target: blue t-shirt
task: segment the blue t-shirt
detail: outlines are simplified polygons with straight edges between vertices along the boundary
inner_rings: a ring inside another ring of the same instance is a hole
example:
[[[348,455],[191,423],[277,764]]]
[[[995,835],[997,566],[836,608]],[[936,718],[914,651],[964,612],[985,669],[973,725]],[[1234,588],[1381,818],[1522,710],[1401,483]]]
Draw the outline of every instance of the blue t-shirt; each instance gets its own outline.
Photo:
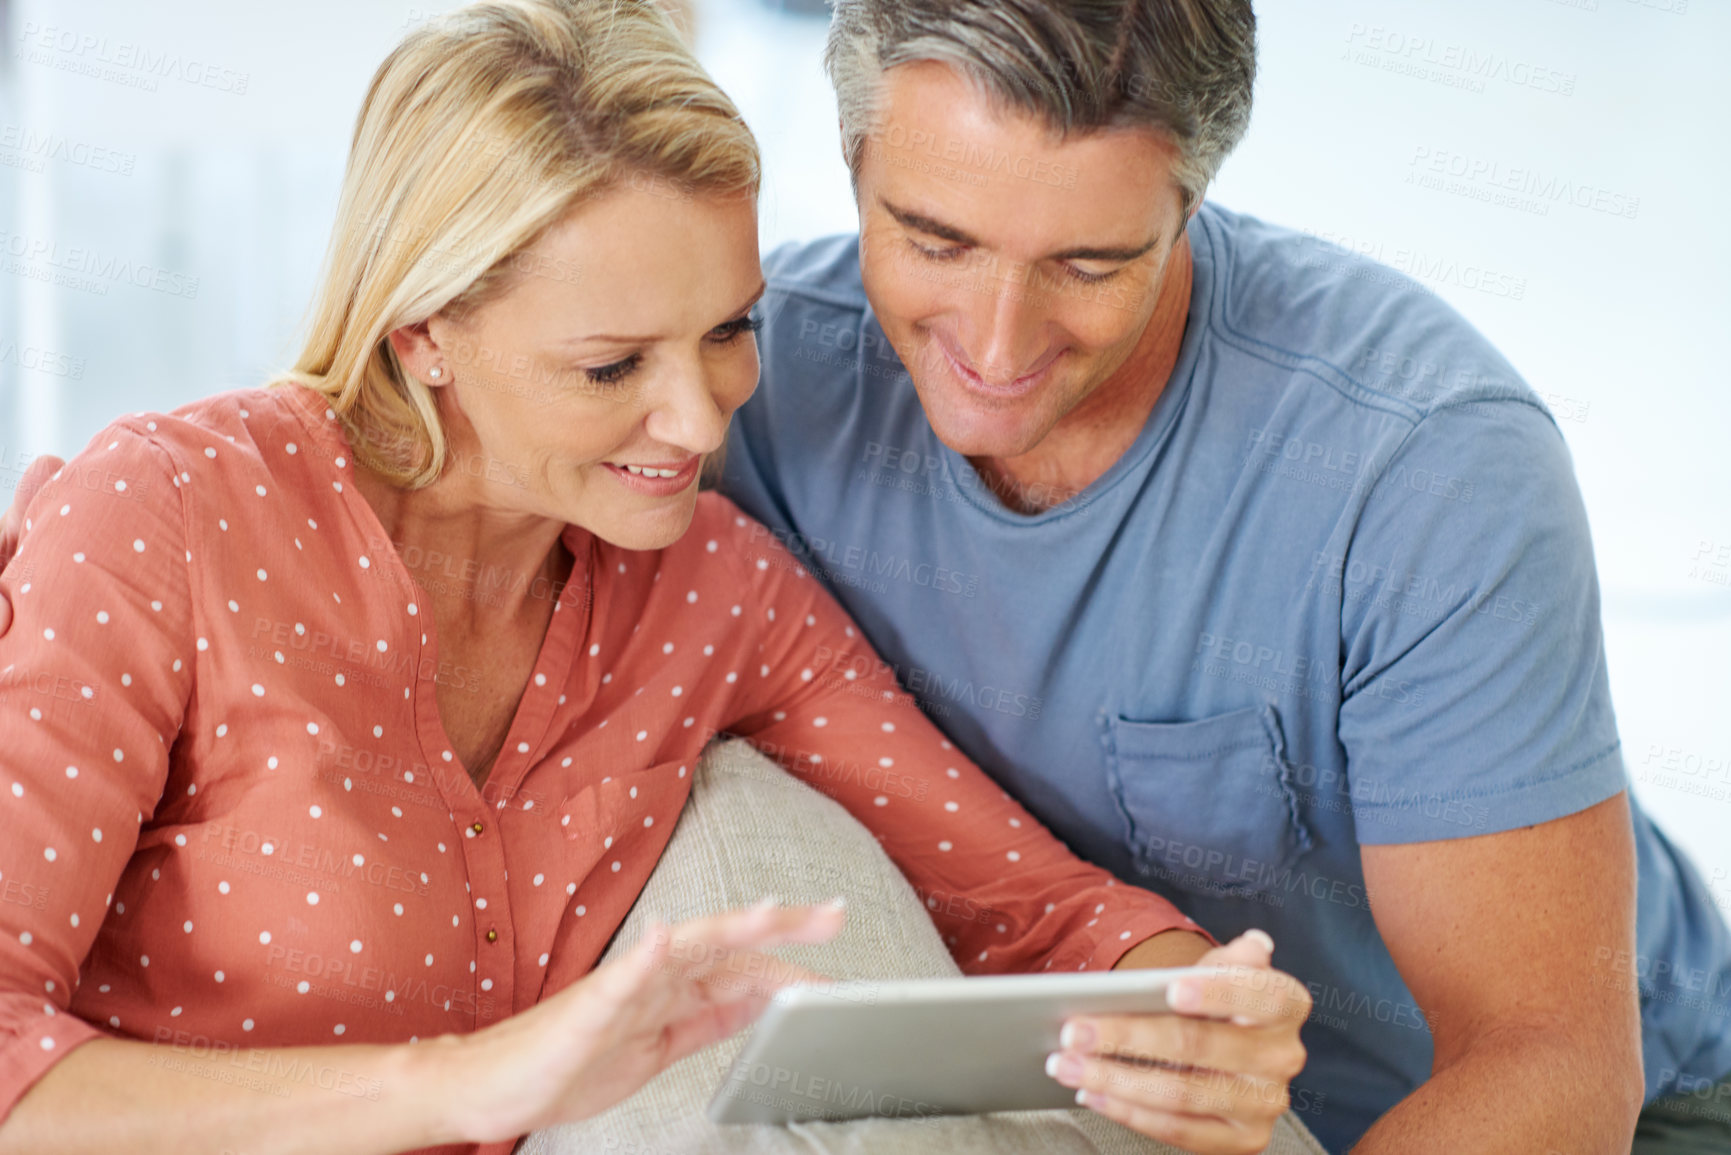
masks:
[[[1026,516],[998,503],[966,460],[938,441],[862,290],[855,236],[781,248],[769,257],[761,387],[735,420],[722,487],[828,583],[908,689],[950,737],[1082,856],[1166,896],[1222,940],[1257,925],[1273,934],[1276,964],[1308,984],[1316,1005],[1303,1037],[1311,1058],[1293,1086],[1293,1107],[1330,1150],[1342,1151],[1430,1073],[1432,1034],[1379,937],[1366,896],[1359,847],[1491,833],[1560,818],[1628,788],[1609,696],[1589,527],[1564,440],[1547,411],[1508,363],[1452,309],[1407,277],[1314,239],[1206,204],[1189,225],[1195,284],[1178,363],[1136,442],[1101,478],[1057,507]],[[1731,940],[1697,873],[1637,808],[1639,955],[1598,947],[1593,964],[1609,990],[1640,983],[1648,1096],[1731,1071]],[[864,654],[822,655],[824,677],[863,667]]]

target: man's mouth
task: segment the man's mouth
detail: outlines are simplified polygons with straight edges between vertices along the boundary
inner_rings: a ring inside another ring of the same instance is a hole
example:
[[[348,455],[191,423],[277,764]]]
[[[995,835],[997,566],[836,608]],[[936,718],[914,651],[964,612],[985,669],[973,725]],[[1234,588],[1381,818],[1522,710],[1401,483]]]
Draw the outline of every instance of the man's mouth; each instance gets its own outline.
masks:
[[[948,342],[934,334],[932,339],[957,380],[968,390],[996,399],[1012,399],[1026,395],[1042,383],[1047,376],[1047,372],[1056,361],[1062,350],[1055,350],[1040,359],[1032,371],[1004,383],[988,382],[977,372],[967,365],[960,355],[950,347]]]

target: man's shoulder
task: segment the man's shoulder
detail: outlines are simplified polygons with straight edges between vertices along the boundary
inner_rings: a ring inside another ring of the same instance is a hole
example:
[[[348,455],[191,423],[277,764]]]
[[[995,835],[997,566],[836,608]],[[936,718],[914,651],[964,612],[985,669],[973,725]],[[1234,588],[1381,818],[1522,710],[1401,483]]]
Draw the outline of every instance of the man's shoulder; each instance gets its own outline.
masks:
[[[1250,357],[1314,376],[1356,403],[1404,414],[1415,421],[1459,405],[1504,402],[1535,407],[1568,399],[1540,396],[1486,337],[1420,277],[1434,272],[1428,279],[1524,292],[1524,286],[1490,270],[1457,261],[1433,261],[1407,247],[1281,226],[1207,202],[1196,221],[1217,278],[1209,325],[1216,336]]]
[[[796,241],[783,244],[766,256],[763,263],[770,294],[864,310],[868,305],[860,275],[857,234],[840,234],[811,241]]]
[[[782,245],[763,259],[768,287],[761,308],[763,326],[758,339],[762,370],[757,394],[742,412],[745,424],[788,406],[799,422],[843,423],[862,406],[878,413],[906,401],[905,376],[899,359],[879,325],[862,286],[857,236],[850,234]],[[874,388],[859,389],[862,379]]]

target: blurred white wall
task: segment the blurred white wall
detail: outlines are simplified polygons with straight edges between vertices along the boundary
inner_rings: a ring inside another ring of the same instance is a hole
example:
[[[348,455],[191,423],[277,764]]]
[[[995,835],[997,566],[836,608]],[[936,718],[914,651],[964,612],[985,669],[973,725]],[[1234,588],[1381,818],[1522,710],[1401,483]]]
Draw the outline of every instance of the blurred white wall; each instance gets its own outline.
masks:
[[[1731,484],[1723,445],[1731,431],[1731,391],[1722,348],[1731,304],[1731,224],[1718,204],[1729,182],[1731,6],[1720,0],[1283,0],[1260,3],[1261,71],[1252,130],[1210,194],[1227,206],[1339,240],[1416,274],[1494,339],[1562,417],[1595,531],[1616,704],[1636,790],[1665,828],[1692,851],[1727,909],[1731,902]],[[119,411],[171,407],[222,388],[253,384],[290,359],[322,254],[352,120],[373,68],[405,28],[448,3],[326,0],[272,6],[204,0],[0,0],[6,40],[0,70],[0,487],[35,453],[71,454]],[[852,228],[853,215],[829,91],[818,66],[824,23],[757,0],[696,0],[698,51],[759,134],[766,156],[763,245]]]

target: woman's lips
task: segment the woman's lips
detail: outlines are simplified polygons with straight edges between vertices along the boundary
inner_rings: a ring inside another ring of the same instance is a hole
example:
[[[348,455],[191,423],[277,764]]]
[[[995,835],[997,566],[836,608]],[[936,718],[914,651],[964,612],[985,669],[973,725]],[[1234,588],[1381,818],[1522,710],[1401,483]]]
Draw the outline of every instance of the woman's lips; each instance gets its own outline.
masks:
[[[607,462],[601,463],[622,485],[631,490],[651,496],[663,497],[676,495],[687,489],[697,479],[701,457],[693,456],[670,477],[652,476],[641,473],[633,473],[624,466]],[[663,472],[675,466],[645,465],[640,468],[652,468]]]

